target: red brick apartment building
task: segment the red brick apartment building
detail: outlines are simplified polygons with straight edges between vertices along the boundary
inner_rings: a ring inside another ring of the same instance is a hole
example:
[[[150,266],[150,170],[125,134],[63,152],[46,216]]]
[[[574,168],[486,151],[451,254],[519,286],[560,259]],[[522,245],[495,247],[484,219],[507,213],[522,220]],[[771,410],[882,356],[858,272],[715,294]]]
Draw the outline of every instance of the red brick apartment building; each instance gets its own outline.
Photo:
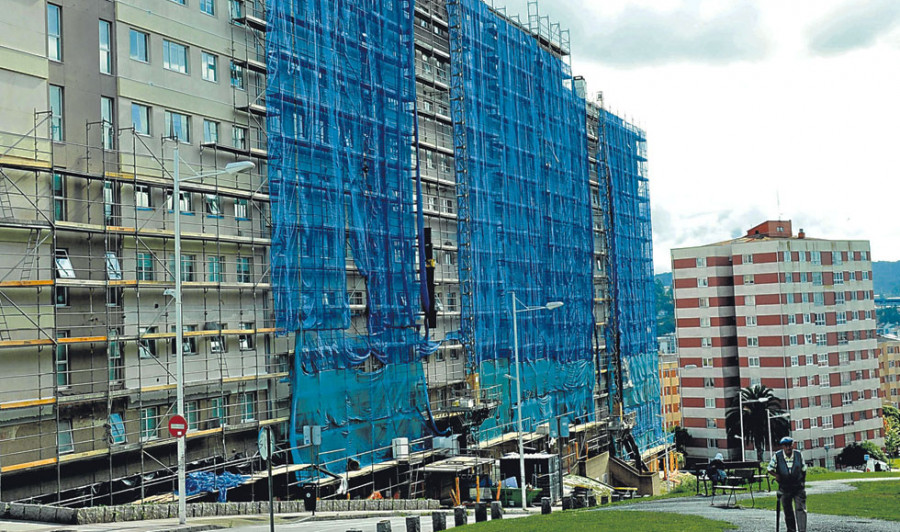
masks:
[[[727,440],[725,425],[726,410],[738,404],[738,388],[762,384],[772,389],[791,416],[791,432],[806,459],[817,465],[833,466],[835,455],[849,443],[868,440],[883,444],[870,242],[859,240],[828,240],[807,238],[802,229],[793,236],[791,221],[766,221],[734,240],[672,251],[676,328],[678,338],[684,424],[694,438],[688,456],[706,458],[721,452],[737,460],[741,452],[740,439]],[[755,456],[748,444],[747,459]]]

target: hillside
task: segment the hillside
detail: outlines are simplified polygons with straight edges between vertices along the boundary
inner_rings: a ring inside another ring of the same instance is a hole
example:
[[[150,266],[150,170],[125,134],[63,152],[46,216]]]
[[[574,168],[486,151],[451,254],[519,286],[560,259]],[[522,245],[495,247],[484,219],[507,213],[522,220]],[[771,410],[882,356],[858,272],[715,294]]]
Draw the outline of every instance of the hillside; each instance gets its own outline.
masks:
[[[873,263],[873,271],[874,291],[876,295],[891,296],[900,296],[900,261],[890,262],[877,261]]]

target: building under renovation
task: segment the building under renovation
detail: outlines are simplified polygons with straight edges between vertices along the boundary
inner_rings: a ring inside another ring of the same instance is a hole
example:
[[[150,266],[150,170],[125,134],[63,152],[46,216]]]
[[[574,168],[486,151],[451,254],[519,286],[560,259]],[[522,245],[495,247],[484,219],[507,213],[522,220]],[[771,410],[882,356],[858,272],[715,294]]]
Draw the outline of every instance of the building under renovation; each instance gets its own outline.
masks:
[[[586,101],[584,81],[570,75],[568,34],[531,4],[524,20],[475,0],[401,2],[154,0],[12,3],[9,20],[33,22],[0,32],[0,249],[0,498],[79,505],[153,499],[174,488],[175,441],[164,428],[176,408],[176,328],[182,324],[188,471],[244,472],[250,498],[261,466],[255,444],[259,427],[272,426],[278,436],[281,492],[314,478],[325,486],[343,473],[354,496],[405,486],[407,497],[424,495],[424,466],[447,455],[495,456],[515,448],[519,407],[528,449],[561,454],[566,470],[605,452],[632,458],[663,443],[654,322],[649,202],[644,133],[594,101]],[[180,325],[173,307],[176,263],[180,265],[184,315]],[[255,168],[230,175],[227,163],[250,160]],[[181,257],[175,257],[174,217],[180,217]],[[176,170],[183,181],[176,211],[172,190]]]

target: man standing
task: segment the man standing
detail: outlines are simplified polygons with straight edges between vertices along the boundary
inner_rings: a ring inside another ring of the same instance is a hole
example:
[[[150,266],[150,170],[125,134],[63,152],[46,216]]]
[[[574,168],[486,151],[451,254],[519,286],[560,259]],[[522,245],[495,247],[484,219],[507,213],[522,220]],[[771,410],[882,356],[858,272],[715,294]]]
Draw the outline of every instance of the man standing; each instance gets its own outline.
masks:
[[[794,451],[793,446],[794,441],[789,437],[785,437],[780,440],[782,449],[773,455],[767,468],[768,472],[774,475],[779,485],[778,492],[784,511],[786,525],[788,532],[806,532],[806,521],[807,521],[805,484],[807,467],[799,451]]]

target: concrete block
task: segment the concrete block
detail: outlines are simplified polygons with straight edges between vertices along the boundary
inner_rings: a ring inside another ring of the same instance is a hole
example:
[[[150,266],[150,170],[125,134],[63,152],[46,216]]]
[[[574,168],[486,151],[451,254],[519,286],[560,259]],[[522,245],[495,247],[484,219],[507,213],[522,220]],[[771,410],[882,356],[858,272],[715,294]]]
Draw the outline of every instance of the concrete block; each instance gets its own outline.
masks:
[[[321,500],[317,501],[317,511],[328,512],[334,512],[335,501],[331,499],[327,499],[325,500]]]
[[[487,504],[483,503],[476,503],[475,508],[475,516],[476,522],[482,522],[487,521],[488,517],[487,516]]]
[[[10,503],[8,507],[9,515],[10,518],[16,520],[24,520],[25,505],[21,503]]]
[[[28,504],[23,504],[23,519],[30,521],[38,521],[42,520],[41,515],[40,508],[38,505]]]
[[[467,523],[467,513],[466,508],[461,506],[454,507],[454,526],[456,527],[465,526]]]
[[[376,528],[376,532],[392,532],[390,520],[382,520],[377,523]]]
[[[406,528],[406,532],[421,532],[421,525],[419,516],[407,516],[405,520]]]
[[[432,499],[428,499],[430,500],[427,500],[427,508],[432,510],[436,510],[441,508],[440,501]]]
[[[503,510],[502,505],[500,501],[491,501],[491,520],[497,520],[503,518]]]
[[[57,507],[53,506],[45,505],[35,505],[37,508],[37,517],[36,521],[51,522],[57,522]],[[28,510],[26,510],[26,515],[28,514]]]
[[[431,513],[432,517],[432,530],[435,532],[440,532],[446,530],[447,524],[446,525],[447,517],[446,512],[439,511],[435,511]]]

